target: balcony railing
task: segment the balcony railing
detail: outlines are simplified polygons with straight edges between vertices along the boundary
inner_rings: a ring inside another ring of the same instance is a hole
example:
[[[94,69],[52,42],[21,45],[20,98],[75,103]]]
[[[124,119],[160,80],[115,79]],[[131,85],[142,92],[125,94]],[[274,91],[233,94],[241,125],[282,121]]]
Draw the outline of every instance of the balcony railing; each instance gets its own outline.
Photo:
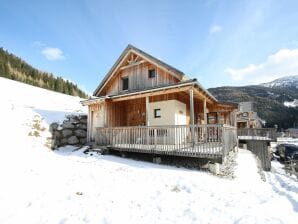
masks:
[[[178,126],[175,125],[171,126],[144,126],[122,127],[115,127],[97,128],[96,141],[98,145],[104,146],[121,151],[126,151],[146,153],[172,155],[192,157],[223,157],[236,145],[237,137],[236,128],[222,125],[180,125]]]
[[[240,140],[250,140],[248,139],[257,140],[261,140],[276,141],[277,136],[276,129],[272,128],[242,128],[237,130],[237,135]]]

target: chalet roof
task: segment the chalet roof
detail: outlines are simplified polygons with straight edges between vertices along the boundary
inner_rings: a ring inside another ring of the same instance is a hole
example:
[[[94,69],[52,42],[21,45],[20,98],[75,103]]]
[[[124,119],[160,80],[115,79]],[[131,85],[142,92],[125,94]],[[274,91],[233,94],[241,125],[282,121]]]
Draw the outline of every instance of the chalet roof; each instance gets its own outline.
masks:
[[[112,75],[114,71],[117,67],[119,64],[127,54],[131,50],[137,53],[158,65],[164,68],[173,73],[178,75],[181,81],[184,76],[185,78],[185,74],[181,71],[177,69],[170,65],[169,65],[162,61],[143,51],[130,44],[125,48],[125,49],[117,60],[109,71],[106,75],[93,93],[93,95],[95,95],[101,90],[104,85],[109,79]]]

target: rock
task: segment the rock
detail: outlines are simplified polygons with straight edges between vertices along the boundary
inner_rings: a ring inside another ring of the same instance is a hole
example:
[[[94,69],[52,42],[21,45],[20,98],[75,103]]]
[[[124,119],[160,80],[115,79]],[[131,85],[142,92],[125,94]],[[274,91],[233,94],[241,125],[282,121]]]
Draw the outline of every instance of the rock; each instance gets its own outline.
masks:
[[[87,121],[87,115],[80,115],[79,117],[80,121],[82,119],[86,119]]]
[[[68,138],[68,142],[67,140],[68,144],[73,145],[74,145],[79,143],[79,139],[75,136],[70,136],[72,137]]]
[[[79,130],[75,130],[74,133],[77,137],[86,137],[87,136],[87,132],[85,130],[77,129]]]
[[[63,128],[68,129],[72,129],[76,127],[71,123],[72,122],[67,121],[63,123],[62,126]]]
[[[74,116],[70,118],[69,121],[73,124],[78,124],[80,121],[78,117],[76,116]]]
[[[68,143],[68,139],[67,138],[62,138],[60,141],[60,145],[63,146],[61,145],[66,145]]]
[[[49,128],[49,131],[52,132],[56,131],[58,129],[59,125],[59,124],[55,122],[51,124]]]
[[[80,123],[85,124],[87,124],[87,119],[83,118],[85,119],[81,119],[80,122]]]
[[[75,116],[76,115],[71,114],[67,114],[69,115],[66,115],[66,119],[70,120],[71,118]]]
[[[80,142],[81,144],[85,144],[87,142],[86,138],[80,138]]]
[[[72,135],[72,130],[67,129],[64,129],[63,131],[62,129],[62,133],[63,137],[68,137]]]
[[[87,130],[87,125],[85,124],[80,124],[79,123],[78,128]]]
[[[54,131],[53,134],[53,138],[59,139],[60,137],[61,139],[62,134],[61,136],[61,132],[57,131]]]

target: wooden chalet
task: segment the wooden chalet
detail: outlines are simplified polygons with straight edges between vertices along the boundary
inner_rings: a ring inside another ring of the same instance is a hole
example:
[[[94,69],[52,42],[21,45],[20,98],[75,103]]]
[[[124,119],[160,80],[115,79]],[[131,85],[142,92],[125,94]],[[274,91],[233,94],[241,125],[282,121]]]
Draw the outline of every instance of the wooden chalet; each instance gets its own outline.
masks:
[[[197,157],[223,157],[236,143],[236,112],[237,106],[218,102],[196,79],[188,79],[184,73],[129,44],[94,92],[91,98],[81,102],[88,107],[88,141],[95,141],[100,145],[116,150],[123,151]]]

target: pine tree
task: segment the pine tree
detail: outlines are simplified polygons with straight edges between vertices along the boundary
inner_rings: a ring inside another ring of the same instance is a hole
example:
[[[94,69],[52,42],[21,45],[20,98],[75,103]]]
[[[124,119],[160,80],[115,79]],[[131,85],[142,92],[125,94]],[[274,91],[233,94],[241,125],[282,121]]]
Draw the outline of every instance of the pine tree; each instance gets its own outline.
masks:
[[[80,90],[77,86],[70,82],[65,80],[61,77],[56,77],[50,73],[42,72],[34,68],[21,59],[12,54],[8,53],[7,51],[0,47],[0,76],[11,79],[24,82],[25,83],[55,91],[86,98],[87,94]]]

